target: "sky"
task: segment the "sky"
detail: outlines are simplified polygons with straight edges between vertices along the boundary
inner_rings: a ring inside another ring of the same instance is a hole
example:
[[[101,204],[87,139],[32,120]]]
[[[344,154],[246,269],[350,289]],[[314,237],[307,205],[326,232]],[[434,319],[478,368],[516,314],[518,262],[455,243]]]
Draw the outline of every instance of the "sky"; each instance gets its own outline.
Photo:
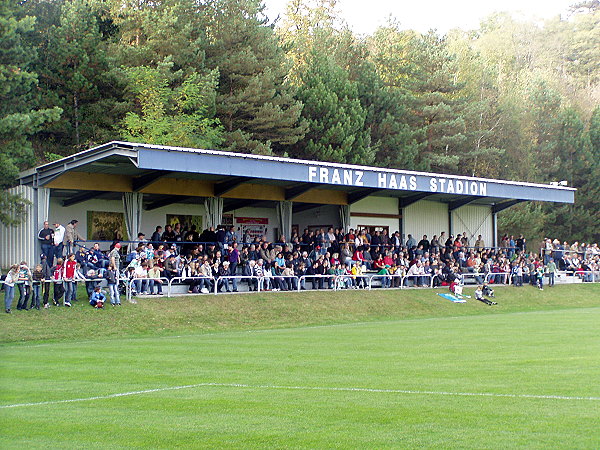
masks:
[[[430,29],[437,29],[439,33],[444,33],[453,28],[460,28],[464,30],[477,28],[481,20],[493,12],[506,11],[511,12],[514,17],[520,17],[528,19],[546,19],[567,12],[569,5],[577,0],[502,0],[498,1],[476,0],[338,0],[338,10],[354,32],[360,34],[370,34],[379,26],[385,24],[387,18],[390,14],[397,19],[402,29],[412,29],[422,32],[426,32]],[[287,0],[264,0],[267,7],[267,15],[272,20],[279,15],[283,16]]]

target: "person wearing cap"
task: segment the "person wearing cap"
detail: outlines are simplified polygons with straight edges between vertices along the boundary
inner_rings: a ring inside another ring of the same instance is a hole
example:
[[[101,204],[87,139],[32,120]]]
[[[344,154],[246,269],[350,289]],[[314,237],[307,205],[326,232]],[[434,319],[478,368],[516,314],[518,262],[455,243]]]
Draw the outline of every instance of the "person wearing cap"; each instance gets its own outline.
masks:
[[[109,263],[109,267],[111,264],[117,272],[120,272],[120,261],[121,256],[120,253],[121,245],[118,241],[114,246],[112,250],[110,252],[108,256]]]

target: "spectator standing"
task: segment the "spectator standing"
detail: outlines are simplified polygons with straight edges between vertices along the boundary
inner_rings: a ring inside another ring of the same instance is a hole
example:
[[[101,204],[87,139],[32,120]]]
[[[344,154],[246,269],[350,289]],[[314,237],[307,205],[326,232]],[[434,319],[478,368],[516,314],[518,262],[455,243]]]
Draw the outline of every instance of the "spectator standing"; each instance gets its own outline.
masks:
[[[64,238],[64,243],[66,247],[66,254],[69,255],[74,253],[74,246],[75,242],[80,240],[84,240],[82,236],[78,232],[76,229],[79,220],[74,219],[69,222],[65,229]]]
[[[70,308],[72,298],[74,298],[75,294],[74,290],[76,289],[75,280],[75,272],[77,267],[77,263],[75,260],[75,255],[71,252],[64,264],[63,271],[63,280],[65,292],[65,298],[64,305]]]
[[[41,286],[44,281],[44,273],[42,265],[38,264],[35,268],[32,274],[32,296],[31,300],[30,309],[34,308],[38,310],[40,309],[40,292]]]
[[[546,267],[546,271],[548,275],[548,286],[553,287],[555,279],[555,275],[557,268],[553,258],[550,258],[550,259]]]
[[[478,237],[476,241],[475,242],[475,250],[478,251],[482,251],[484,248],[485,247],[483,237],[482,239],[482,235],[478,235]]]
[[[22,261],[18,268],[18,278],[17,287],[19,291],[19,298],[17,306],[17,310],[27,310],[27,304],[29,299],[30,291],[30,284],[32,279],[32,275],[30,270],[26,262]]]
[[[53,302],[55,306],[60,306],[60,300],[64,294],[63,279],[63,259],[58,257],[56,264],[52,269],[52,281],[54,286],[53,291]]]
[[[46,255],[50,255],[53,253],[54,241],[54,230],[49,227],[49,222],[44,220],[43,227],[38,234],[38,241],[40,242],[42,253]]]
[[[237,268],[240,261],[240,256],[238,248],[238,243],[234,240],[231,245],[232,245],[229,253],[228,258],[230,265],[230,274],[235,277],[237,273]],[[233,292],[238,292],[237,283],[237,279],[233,278],[232,281],[232,286]]]
[[[163,230],[161,226],[157,226],[155,229],[155,231],[152,235],[151,237],[151,241],[153,244],[157,244],[161,242],[162,240],[162,230]]]
[[[173,230],[171,225],[167,225],[166,224],[164,233],[162,235],[161,240],[165,242],[172,243],[176,241],[176,234]]]
[[[48,255],[49,262],[50,266],[54,264],[54,258],[58,259],[63,257],[64,240],[66,231],[64,227],[57,222],[55,222],[54,227],[54,246],[53,250],[52,255]]]
[[[105,274],[105,278],[107,281],[109,292],[111,305],[116,306],[121,306],[118,288],[119,278],[119,272],[115,267],[113,263],[110,263],[108,268]]]
[[[120,273],[120,253],[121,245],[120,243],[116,243],[114,247],[110,252],[108,258],[109,264],[109,268],[111,264],[112,265],[114,270],[115,270]]]
[[[18,281],[19,275],[18,265],[14,264],[10,269],[6,276],[4,281],[5,299],[5,312],[9,314],[11,313],[11,308],[14,297],[15,289],[15,285]]]
[[[42,284],[42,289],[43,305],[46,310],[49,306],[49,296],[51,288],[52,282],[52,266],[50,262],[45,254],[41,254],[41,264],[44,277],[44,280]]]

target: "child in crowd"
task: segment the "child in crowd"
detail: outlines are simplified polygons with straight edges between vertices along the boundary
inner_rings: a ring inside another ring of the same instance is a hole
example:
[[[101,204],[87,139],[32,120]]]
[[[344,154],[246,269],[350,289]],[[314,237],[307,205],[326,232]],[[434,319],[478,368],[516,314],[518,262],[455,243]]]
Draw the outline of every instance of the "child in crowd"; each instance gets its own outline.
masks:
[[[18,281],[19,277],[19,265],[13,265],[8,272],[4,281],[5,301],[5,312],[10,314],[15,291],[15,285]]]
[[[97,286],[91,296],[89,301],[90,305],[96,308],[101,309],[103,308],[104,303],[106,299],[106,295],[101,290],[100,286]]]
[[[482,288],[483,295],[489,297],[493,298],[495,297],[495,293],[493,289],[486,283],[485,282]]]
[[[118,272],[115,268],[115,264],[110,263],[107,270],[105,274],[105,278],[107,281],[110,297],[110,301],[113,306],[121,306],[118,288],[119,276]]]
[[[492,305],[496,305],[497,303],[490,300],[484,297],[484,293],[483,286],[479,285],[478,285],[475,292],[475,299],[484,303],[491,306]]]
[[[53,289],[53,302],[55,306],[61,306],[60,301],[64,293],[63,280],[63,259],[58,257],[56,265],[52,268],[52,280],[54,288]],[[69,307],[70,305],[64,305]]]
[[[19,291],[19,298],[17,306],[17,310],[27,310],[27,304],[29,299],[30,291],[30,286],[32,275],[30,270],[26,262],[22,261],[19,266],[18,271],[18,278],[17,287]]]
[[[31,309],[36,308],[34,309],[40,310],[40,294],[41,288],[45,278],[42,266],[40,263],[35,268],[32,274],[32,298],[30,306]]]

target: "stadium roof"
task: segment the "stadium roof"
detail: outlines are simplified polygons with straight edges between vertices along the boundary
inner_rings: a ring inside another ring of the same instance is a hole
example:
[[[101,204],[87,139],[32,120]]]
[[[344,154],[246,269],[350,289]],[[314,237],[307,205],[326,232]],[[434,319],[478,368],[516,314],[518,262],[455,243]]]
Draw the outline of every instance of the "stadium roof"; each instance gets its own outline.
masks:
[[[63,204],[67,206],[93,198],[118,198],[121,192],[145,192],[146,209],[154,209],[172,203],[198,202],[198,197],[220,196],[226,199],[225,211],[247,206],[260,206],[266,202],[288,200],[304,204],[295,206],[295,210],[307,209],[322,204],[350,204],[369,196],[398,197],[401,208],[423,199],[448,203],[450,211],[466,204],[491,205],[496,212],[523,201],[544,201],[564,203],[573,203],[575,189],[569,187],[401,170],[218,151],[114,141],[23,172],[19,175],[21,184],[53,188],[53,196],[64,197]]]

